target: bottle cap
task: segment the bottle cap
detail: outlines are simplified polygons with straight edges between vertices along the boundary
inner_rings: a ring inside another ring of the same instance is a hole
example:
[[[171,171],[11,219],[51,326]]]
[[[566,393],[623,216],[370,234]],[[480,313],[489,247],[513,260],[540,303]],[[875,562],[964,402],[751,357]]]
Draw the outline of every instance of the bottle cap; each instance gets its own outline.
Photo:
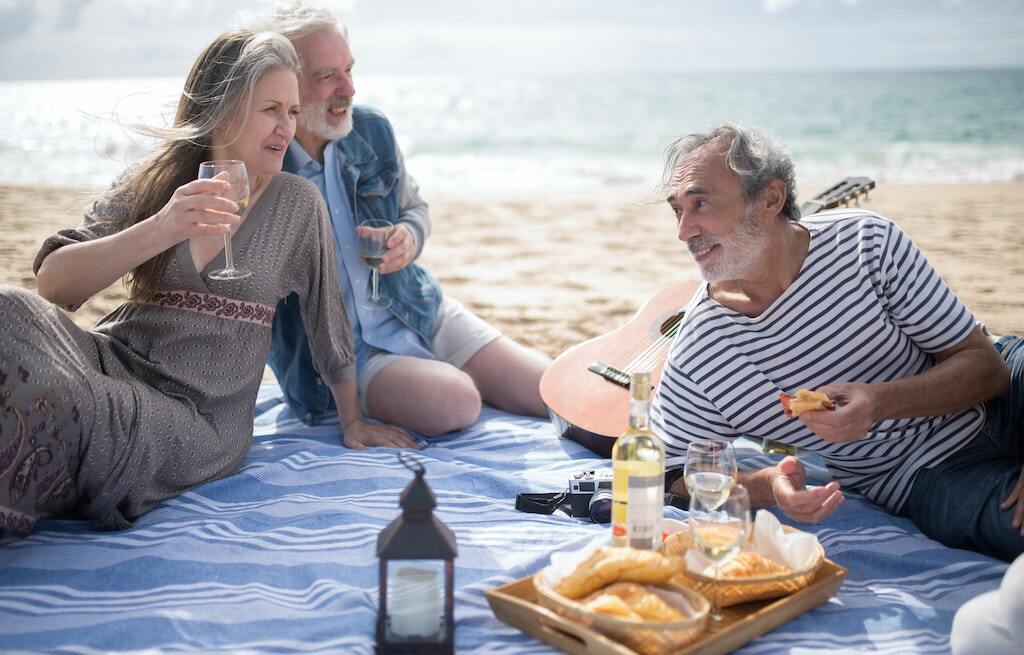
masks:
[[[641,372],[635,372],[631,374],[630,381],[631,398],[638,400],[650,400],[652,388],[651,381],[651,374],[648,370]]]

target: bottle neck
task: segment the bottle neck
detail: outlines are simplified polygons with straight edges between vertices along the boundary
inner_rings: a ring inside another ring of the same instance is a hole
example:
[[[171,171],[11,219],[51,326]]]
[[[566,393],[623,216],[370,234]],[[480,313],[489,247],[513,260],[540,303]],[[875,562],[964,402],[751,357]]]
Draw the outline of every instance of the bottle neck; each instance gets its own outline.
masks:
[[[629,425],[631,429],[645,430],[649,430],[650,418],[649,420],[651,402],[649,399],[643,400],[631,398],[629,405]]]

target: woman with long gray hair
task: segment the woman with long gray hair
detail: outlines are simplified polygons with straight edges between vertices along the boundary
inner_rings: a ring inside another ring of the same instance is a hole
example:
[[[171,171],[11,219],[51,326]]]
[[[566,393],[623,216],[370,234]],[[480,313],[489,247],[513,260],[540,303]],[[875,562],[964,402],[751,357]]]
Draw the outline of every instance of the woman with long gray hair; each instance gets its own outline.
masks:
[[[164,499],[237,471],[249,449],[255,400],[270,346],[272,317],[280,299],[299,305],[319,372],[338,405],[345,441],[356,435],[360,443],[415,448],[416,443],[397,427],[365,424],[356,400],[352,339],[337,283],[330,227],[317,187],[301,178],[280,172],[284,152],[295,131],[298,59],[288,39],[276,34],[233,30],[217,37],[195,62],[179,102],[173,128],[157,131],[164,139],[149,158],[120,177],[111,188],[88,207],[80,227],[60,231],[44,242],[34,262],[40,296],[14,287],[0,287],[0,532],[30,532],[38,520],[59,513],[89,518],[99,528],[123,528]],[[126,277],[131,298],[90,331],[79,330],[54,304],[71,310],[119,278]],[[228,200],[230,185],[223,176],[196,180],[201,161],[234,159],[245,163],[250,191],[247,203]],[[217,280],[209,274],[225,265],[224,232],[233,235],[233,256],[253,274],[243,279]]]

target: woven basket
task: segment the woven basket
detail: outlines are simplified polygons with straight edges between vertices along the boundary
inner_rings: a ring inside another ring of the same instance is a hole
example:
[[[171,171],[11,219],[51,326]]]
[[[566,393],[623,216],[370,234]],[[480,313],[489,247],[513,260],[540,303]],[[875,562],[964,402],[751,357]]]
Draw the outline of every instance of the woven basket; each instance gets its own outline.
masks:
[[[665,601],[685,614],[685,608],[672,598],[671,593],[684,596],[692,608],[697,610],[697,615],[688,619],[672,622],[641,622],[631,621],[587,610],[578,602],[568,599],[552,590],[545,580],[543,570],[534,575],[533,582],[536,589],[539,604],[572,621],[597,632],[636,651],[642,655],[657,655],[678,649],[696,640],[703,632],[710,607],[705,597],[685,587],[664,587],[645,585],[650,590],[660,595]]]
[[[719,579],[718,598],[720,606],[724,607],[757,600],[776,598],[789,594],[805,587],[813,580],[824,559],[824,552],[819,542],[817,555],[810,565],[800,570],[772,576]],[[713,597],[715,581],[713,577],[687,570],[670,579],[669,585],[679,588],[695,590],[709,599]],[[785,532],[796,532],[795,528],[784,526]]]

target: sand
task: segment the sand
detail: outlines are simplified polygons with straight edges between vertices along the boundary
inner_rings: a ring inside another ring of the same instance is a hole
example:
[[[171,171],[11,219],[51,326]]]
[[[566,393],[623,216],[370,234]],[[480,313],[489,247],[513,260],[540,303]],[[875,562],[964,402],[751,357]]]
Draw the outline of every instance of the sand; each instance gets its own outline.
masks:
[[[572,345],[604,333],[625,322],[648,295],[673,282],[698,277],[696,267],[675,236],[674,218],[663,203],[645,203],[646,190],[615,190],[550,197],[430,197],[434,229],[420,262],[441,281],[444,290],[512,337],[553,357]],[[895,219],[922,249],[935,268],[970,309],[994,332],[1024,334],[1024,232],[1020,229],[1024,184],[995,184],[931,186],[887,186],[882,183],[865,206]],[[35,289],[31,264],[41,240],[62,227],[76,225],[90,192],[51,188],[0,186],[0,282]],[[124,300],[124,290],[116,286],[97,295],[72,316],[81,327],[89,327]]]

